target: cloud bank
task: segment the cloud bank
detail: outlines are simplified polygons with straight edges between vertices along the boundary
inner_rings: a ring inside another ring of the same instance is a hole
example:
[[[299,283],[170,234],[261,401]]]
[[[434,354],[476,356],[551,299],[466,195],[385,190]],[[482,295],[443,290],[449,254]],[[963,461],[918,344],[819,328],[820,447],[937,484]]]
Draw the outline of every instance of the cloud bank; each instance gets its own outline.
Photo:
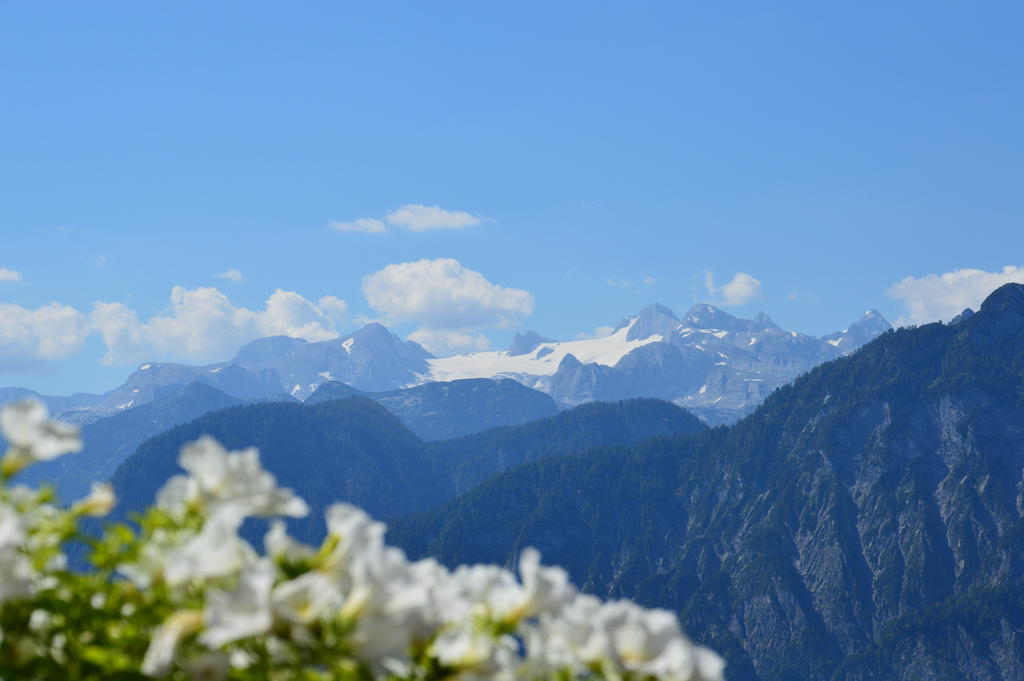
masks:
[[[976,310],[987,296],[998,287],[1008,283],[1024,283],[1024,266],[1005,266],[1002,271],[992,272],[976,269],[961,269],[939,274],[929,274],[922,277],[906,277],[895,284],[887,291],[887,296],[903,302],[904,311],[896,325],[923,324],[941,320],[947,321],[967,307]]]
[[[64,358],[73,354],[81,348],[89,332],[89,325],[87,317],[70,306],[52,302],[35,309],[28,309],[15,304],[0,304],[0,371],[23,370],[36,367],[46,361]]]
[[[171,290],[171,305],[165,310],[143,322],[132,309],[119,302],[96,302],[90,315],[91,325],[102,337],[108,349],[103,361],[108,364],[129,364],[148,359],[204,361],[224,360],[233,355],[241,345],[257,338],[274,335],[284,335],[314,341],[324,340],[338,336],[337,328],[347,314],[347,303],[331,295],[313,302],[296,293],[278,289],[268,298],[263,309],[255,310],[235,306],[224,293],[213,287],[190,289],[178,286]]]
[[[0,267],[0,282],[18,282],[22,281],[22,276],[20,272],[8,268]]]
[[[533,312],[534,300],[533,295],[524,290],[504,287],[490,282],[480,273],[466,268],[455,259],[444,258],[389,265],[363,278],[362,290],[369,305],[389,322],[413,322],[421,327],[410,337],[437,354],[486,349],[486,337],[469,333],[487,328],[504,328],[514,325]]]

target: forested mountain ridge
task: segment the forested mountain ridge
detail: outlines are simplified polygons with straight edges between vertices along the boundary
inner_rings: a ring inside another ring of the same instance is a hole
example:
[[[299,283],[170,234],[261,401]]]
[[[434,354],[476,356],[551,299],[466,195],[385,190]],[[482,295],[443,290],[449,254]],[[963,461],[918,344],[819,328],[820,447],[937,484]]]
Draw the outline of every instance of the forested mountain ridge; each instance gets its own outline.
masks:
[[[730,658],[730,680],[1018,679],[1024,677],[1022,586],[1024,559],[1024,285],[1005,285],[990,296],[979,312],[954,325],[935,324],[886,333],[850,357],[827,363],[771,395],[755,413],[737,424],[685,439],[654,439],[637,446],[527,464],[494,477],[445,506],[395,523],[390,537],[415,555],[434,554],[445,562],[510,561],[524,545],[538,546],[547,560],[567,566],[575,580],[598,594],[630,596],[680,612],[690,633]]]
[[[117,470],[112,478],[119,497],[118,516],[123,517],[152,503],[157,491],[169,477],[180,472],[177,462],[180,446],[208,433],[230,448],[259,447],[264,466],[278,477],[282,485],[294,488],[314,508],[310,520],[294,524],[294,530],[308,540],[320,539],[323,530],[320,519],[324,505],[340,499],[361,506],[377,517],[390,518],[441,505],[456,494],[456,481],[477,480],[523,461],[575,453],[598,444],[630,444],[657,434],[702,432],[707,426],[677,406],[656,400],[634,400],[611,404],[590,404],[526,424],[494,428],[469,437],[424,443],[385,407],[366,397],[357,396],[315,404],[276,403],[241,406],[213,412],[147,440]]]

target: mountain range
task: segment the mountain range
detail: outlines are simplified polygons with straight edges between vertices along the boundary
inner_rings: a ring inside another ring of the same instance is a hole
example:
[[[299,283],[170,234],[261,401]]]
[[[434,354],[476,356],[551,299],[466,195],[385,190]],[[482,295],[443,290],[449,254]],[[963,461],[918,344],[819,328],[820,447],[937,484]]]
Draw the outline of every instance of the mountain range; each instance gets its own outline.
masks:
[[[81,425],[171,396],[193,382],[206,384],[243,401],[262,399],[308,399],[323,383],[341,383],[363,393],[383,393],[424,384],[474,378],[510,379],[550,395],[559,409],[590,401],[653,397],[678,403],[712,424],[731,423],[754,409],[773,390],[821,363],[848,354],[892,327],[873,309],[844,330],[819,338],[781,329],[763,312],[750,320],[737,318],[709,304],[694,305],[681,319],[667,307],[654,304],[622,320],[608,336],[558,342],[532,331],[516,335],[508,351],[482,352],[436,358],[415,342],[402,340],[376,322],[338,339],[315,342],[281,336],[258,339],[242,347],[231,361],[199,366],[161,362],[142,363],[120,387],[102,395],[79,394],[68,397],[42,396],[20,388],[0,388],[0,400],[33,396],[46,402],[63,420]]]
[[[203,433],[211,433],[232,447],[259,446],[270,471],[311,500],[315,509],[340,496],[390,520],[389,539],[413,557],[432,556],[449,565],[489,562],[512,566],[524,546],[537,546],[547,562],[565,566],[574,582],[602,597],[625,597],[678,612],[689,634],[727,657],[729,681],[916,681],[920,679],[1018,680],[1024,667],[1024,322],[1024,285],[1007,285],[994,292],[975,313],[942,323],[884,333],[854,353],[823,363],[768,397],[753,413],[731,426],[708,428],[676,405],[654,399],[585,404],[524,424],[491,429],[460,438],[423,442],[381,404],[362,396],[334,398],[325,387],[320,404],[266,403],[221,409],[149,439],[112,476],[125,512],[149,503],[160,484],[175,471],[178,447]],[[312,541],[324,534],[316,513],[292,529]],[[620,328],[627,336],[640,320],[633,318]]]
[[[628,597],[679,612],[689,633],[727,656],[729,681],[829,681],[1010,680],[1024,676],[1024,285],[1007,285],[994,292],[977,311],[954,324],[935,324],[883,334],[856,353],[818,367],[772,394],[754,413],[731,427],[527,463],[493,476],[448,503],[393,522],[389,537],[413,556],[431,555],[448,564],[491,562],[512,565],[523,546],[536,546],[549,561],[566,566],[575,581],[598,595]]]

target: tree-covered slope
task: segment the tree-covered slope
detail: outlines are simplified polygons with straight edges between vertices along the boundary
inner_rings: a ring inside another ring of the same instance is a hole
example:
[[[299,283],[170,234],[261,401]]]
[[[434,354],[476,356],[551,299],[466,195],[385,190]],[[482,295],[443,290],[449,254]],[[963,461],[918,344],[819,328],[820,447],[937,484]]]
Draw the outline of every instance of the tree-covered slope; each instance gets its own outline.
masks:
[[[631,444],[655,434],[699,432],[707,428],[696,418],[676,406],[656,400],[637,400],[611,404],[590,404],[523,425],[496,428],[462,439],[424,443],[382,405],[364,397],[352,397],[315,404],[259,404],[216,411],[147,440],[117,469],[113,479],[119,498],[119,515],[146,507],[167,478],[179,472],[177,461],[180,446],[207,433],[230,448],[259,447],[264,466],[309,501],[318,517],[321,504],[341,499],[361,506],[380,518],[395,517],[442,504],[455,496],[454,479],[482,478],[516,464],[546,456],[567,455],[602,444]],[[311,539],[321,535],[319,521],[295,529]]]
[[[396,522],[390,536],[415,555],[433,554],[445,562],[509,561],[523,545],[537,546],[549,561],[566,565],[577,582],[602,595],[626,595],[680,611],[691,634],[727,654],[731,680],[1019,679],[1024,668],[1021,587],[1024,565],[1024,286],[1008,285],[995,292],[975,315],[955,326],[937,324],[887,333],[850,357],[827,363],[773,394],[758,411],[735,426],[684,439],[656,439],[628,449],[539,461],[505,472],[441,508]]]
[[[509,379],[478,379],[480,378],[428,383],[409,388],[375,393],[362,392],[348,385],[334,381],[323,382],[305,402],[311,404],[358,395],[374,400],[396,415],[411,431],[424,440],[438,440],[459,437],[496,427],[522,424],[558,413],[558,408],[550,396]]]
[[[309,406],[283,403],[242,406],[210,413],[190,423],[172,429],[143,443],[117,470],[112,479],[119,498],[121,513],[143,508],[152,502],[157,491],[169,477],[180,472],[177,460],[181,446],[206,434],[214,437],[231,450],[257,446],[264,466],[276,475],[281,485],[295,489],[313,508],[309,518],[294,525],[294,530],[306,539],[323,535],[323,508],[340,498],[362,507],[374,516],[386,518],[434,506],[451,496],[451,485],[445,473],[422,453],[422,443],[383,407],[366,398],[353,398]]]
[[[595,447],[632,444],[657,435],[691,435],[708,429],[702,421],[685,410],[665,401],[653,399],[634,399],[617,402],[593,402],[518,426],[494,428],[474,435],[428,444],[428,452],[450,472],[457,492],[466,491],[491,475],[526,462],[550,456],[558,456],[586,451]]]

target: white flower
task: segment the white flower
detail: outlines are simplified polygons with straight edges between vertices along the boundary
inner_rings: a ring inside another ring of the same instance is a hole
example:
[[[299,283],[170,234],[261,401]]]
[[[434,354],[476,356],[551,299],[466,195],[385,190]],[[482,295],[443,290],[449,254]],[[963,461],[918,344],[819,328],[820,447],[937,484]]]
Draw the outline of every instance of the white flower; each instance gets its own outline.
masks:
[[[238,572],[255,557],[253,549],[236,534],[242,518],[230,509],[226,508],[215,512],[206,519],[200,532],[187,541],[168,557],[164,574],[168,583],[172,585],[181,584],[192,579],[225,576]]]
[[[302,517],[308,513],[308,505],[290,490],[277,487],[276,478],[261,466],[257,449],[251,448],[236,452],[228,452],[213,438],[205,436],[187,445],[182,450],[179,460],[181,467],[187,471],[197,486],[200,502],[212,509],[222,506],[230,506],[240,509],[245,515],[260,516],[283,516]],[[184,499],[189,498],[186,490]]]
[[[4,550],[19,546],[25,541],[25,523],[21,514],[13,508],[1,502],[0,503],[0,550]]]
[[[81,514],[96,517],[107,516],[116,504],[116,498],[113,486],[109,483],[99,483],[93,482],[91,485],[91,491],[89,495],[75,504],[74,510]]]
[[[3,473],[9,476],[31,463],[50,460],[67,453],[81,451],[82,445],[77,427],[49,419],[46,405],[36,400],[27,400],[6,405],[0,412],[0,430],[11,447],[3,461]]]
[[[520,556],[519,571],[522,584],[519,601],[511,612],[505,614],[505,619],[516,621],[520,619],[536,616],[543,613],[556,611],[568,603],[575,597],[576,591],[569,581],[568,575],[563,569],[556,567],[544,567],[540,565],[540,555],[534,548],[526,548]]]
[[[141,668],[142,673],[154,677],[161,678],[169,672],[176,656],[178,648],[183,640],[202,626],[203,620],[202,614],[196,611],[180,611],[170,616],[156,631],[145,655]]]
[[[16,549],[6,548],[0,551],[0,604],[12,600],[30,597],[35,592],[37,576],[33,570],[27,557]]]
[[[328,532],[324,545],[327,550],[318,569],[332,573],[339,579],[345,579],[352,559],[357,553],[365,557],[377,555],[381,552],[386,527],[383,523],[375,522],[362,510],[349,504],[337,503],[330,506],[325,513]]]
[[[275,614],[284,619],[299,624],[307,624],[337,611],[341,601],[341,594],[334,582],[321,572],[311,572],[302,575],[293,580],[281,583],[274,588],[272,595],[272,605]]]
[[[284,521],[274,520],[264,538],[264,548],[267,555],[275,559],[299,560],[312,557],[316,551],[311,547],[288,536]]]
[[[215,649],[239,639],[263,634],[269,631],[273,622],[271,607],[271,594],[275,573],[274,565],[265,559],[249,566],[240,574],[238,583],[232,591],[211,590],[207,594],[207,600],[204,612],[205,631],[200,635],[200,641],[209,648]]]
[[[496,637],[469,625],[464,625],[447,629],[436,638],[429,649],[429,653],[443,665],[461,672],[458,678],[495,678],[495,673],[502,669],[513,670],[516,666],[516,640],[508,635]]]
[[[180,516],[184,515],[188,507],[199,502],[199,488],[195,481],[185,475],[177,475],[170,478],[157,493],[156,502],[157,507],[175,516]]]

